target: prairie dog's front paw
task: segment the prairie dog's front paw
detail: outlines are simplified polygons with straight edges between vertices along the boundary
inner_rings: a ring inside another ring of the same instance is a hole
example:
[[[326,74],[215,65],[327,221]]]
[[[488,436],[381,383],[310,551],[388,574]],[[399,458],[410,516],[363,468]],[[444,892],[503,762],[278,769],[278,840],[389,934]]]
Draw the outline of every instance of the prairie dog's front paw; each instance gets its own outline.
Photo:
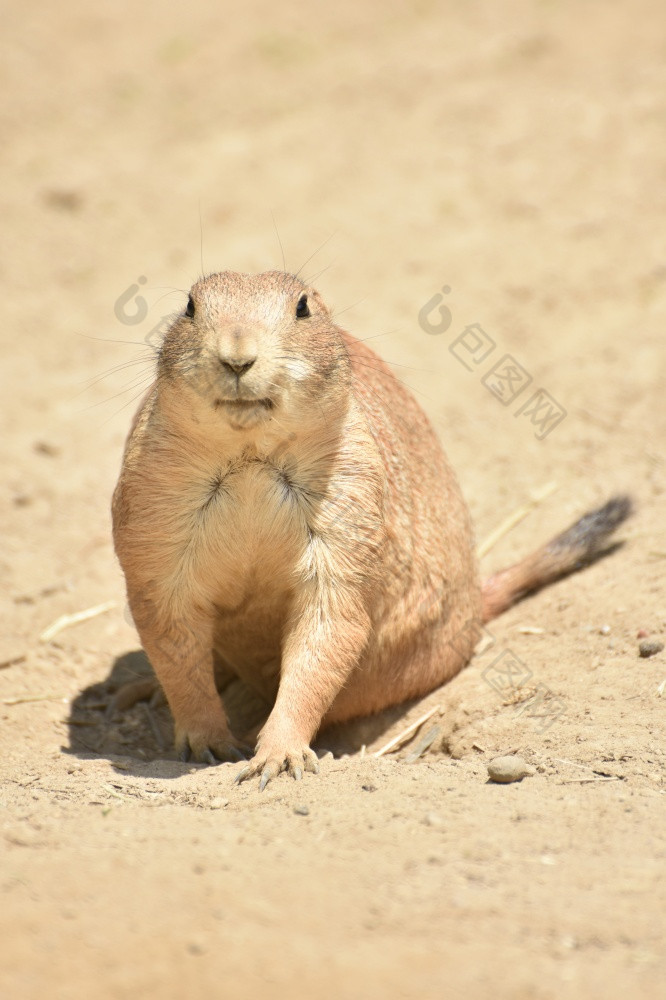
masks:
[[[243,766],[236,776],[235,782],[239,783],[260,773],[259,791],[263,791],[269,781],[283,771],[287,771],[296,780],[302,780],[304,770],[315,774],[319,773],[319,763],[316,755],[307,744],[286,746],[277,742],[273,743],[260,739],[256,754],[248,763]]]
[[[227,725],[218,723],[217,725],[193,725],[187,726],[175,725],[175,747],[182,761],[191,760],[213,766],[221,762],[236,762],[247,759],[252,750],[241,742],[235,739],[229,730]]]

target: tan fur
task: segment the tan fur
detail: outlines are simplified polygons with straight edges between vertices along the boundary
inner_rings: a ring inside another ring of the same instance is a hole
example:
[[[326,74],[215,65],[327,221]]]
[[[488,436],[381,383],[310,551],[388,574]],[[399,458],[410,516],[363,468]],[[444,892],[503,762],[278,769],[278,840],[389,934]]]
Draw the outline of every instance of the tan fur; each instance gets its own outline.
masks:
[[[253,276],[226,272],[201,279],[190,292],[195,315],[179,317],[165,337],[156,378],[131,431],[113,504],[114,538],[135,623],[174,715],[177,749],[201,761],[233,757],[239,744],[229,730],[215,684],[214,661],[275,704],[242,777],[262,771],[262,784],[285,767],[299,778],[303,767],[317,770],[310,743],[321,726],[377,711],[430,691],[454,675],[469,660],[481,629],[481,590],[469,517],[455,478],[431,426],[411,395],[370,348],[336,327],[318,294],[292,275],[274,272]],[[305,294],[311,315],[297,318],[297,303]]]

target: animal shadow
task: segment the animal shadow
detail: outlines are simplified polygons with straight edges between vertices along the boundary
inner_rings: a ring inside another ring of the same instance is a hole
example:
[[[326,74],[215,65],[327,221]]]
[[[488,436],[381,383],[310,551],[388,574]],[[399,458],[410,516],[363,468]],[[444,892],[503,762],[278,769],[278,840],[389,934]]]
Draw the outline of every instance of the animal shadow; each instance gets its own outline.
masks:
[[[146,768],[156,776],[176,777],[193,766],[181,762],[173,747],[173,724],[172,717],[146,654],[140,649],[127,652],[115,659],[106,678],[83,689],[71,704],[68,725],[69,745],[62,749],[81,758],[102,757],[115,763],[121,757],[123,773],[137,769],[137,773],[146,774]],[[332,752],[336,757],[355,754],[376,741],[401,718],[415,702],[409,702],[372,716],[329,727],[318,735],[313,747],[318,753]],[[252,745],[256,735],[268,716],[272,706],[239,679],[235,678],[223,686],[220,693],[232,732]],[[169,768],[160,762],[173,762]]]

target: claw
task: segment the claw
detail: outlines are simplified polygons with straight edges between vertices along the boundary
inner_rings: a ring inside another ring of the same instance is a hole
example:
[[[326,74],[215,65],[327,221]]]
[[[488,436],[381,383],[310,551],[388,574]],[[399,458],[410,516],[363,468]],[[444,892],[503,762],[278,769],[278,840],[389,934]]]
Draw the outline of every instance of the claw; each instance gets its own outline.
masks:
[[[216,766],[219,762],[210,749],[211,748],[206,748],[201,755],[201,761],[209,766]]]
[[[263,770],[258,790],[263,791],[268,783],[281,771],[275,764],[267,763]]]
[[[240,784],[243,780],[251,775],[252,769],[250,765],[246,764],[237,774],[234,780],[234,784]]]
[[[237,747],[233,745],[229,747],[228,754],[232,761],[236,762],[243,761],[247,760],[247,756]]]
[[[234,779],[234,784],[239,784],[247,778],[259,775],[259,790],[263,791],[271,780],[276,777],[283,771],[288,771],[296,781],[302,781],[305,770],[314,774],[319,774],[319,762],[314,752],[307,748],[300,751],[289,751],[283,754],[269,755],[265,756],[261,751],[239,770]]]
[[[181,750],[179,756],[180,760],[184,763],[189,762],[191,755],[191,750],[189,745],[190,744],[186,743]]]

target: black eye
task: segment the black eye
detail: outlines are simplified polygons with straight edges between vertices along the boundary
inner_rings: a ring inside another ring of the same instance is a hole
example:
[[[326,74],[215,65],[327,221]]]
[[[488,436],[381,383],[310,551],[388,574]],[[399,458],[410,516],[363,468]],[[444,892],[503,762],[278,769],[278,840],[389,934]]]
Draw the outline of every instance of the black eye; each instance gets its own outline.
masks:
[[[191,296],[188,299],[187,308],[186,306],[185,315],[190,318],[194,317],[195,311],[195,305],[193,300]]]
[[[311,314],[308,305],[307,295],[303,294],[299,299],[297,304],[296,311],[296,318],[308,318]]]

